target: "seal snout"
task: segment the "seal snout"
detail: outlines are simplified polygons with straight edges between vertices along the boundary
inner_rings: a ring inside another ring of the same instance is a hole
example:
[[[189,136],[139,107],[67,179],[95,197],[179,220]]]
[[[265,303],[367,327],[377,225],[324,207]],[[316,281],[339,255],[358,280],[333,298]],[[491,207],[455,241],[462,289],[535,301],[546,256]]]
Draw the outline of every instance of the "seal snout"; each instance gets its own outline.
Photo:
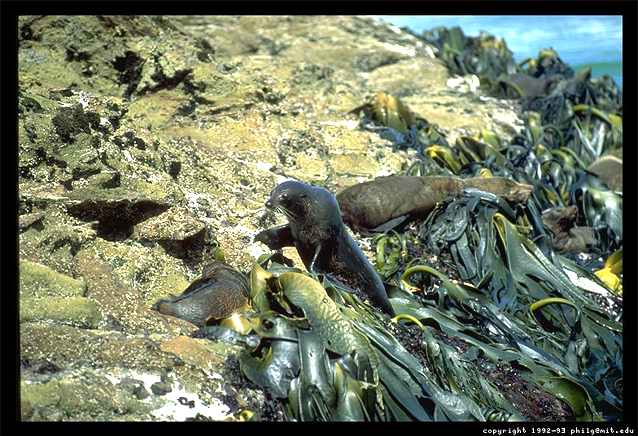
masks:
[[[288,202],[295,197],[295,191],[294,189],[295,185],[289,182],[284,183],[279,185],[271,192],[270,197],[266,202],[265,205],[268,208],[274,208],[279,206]]]

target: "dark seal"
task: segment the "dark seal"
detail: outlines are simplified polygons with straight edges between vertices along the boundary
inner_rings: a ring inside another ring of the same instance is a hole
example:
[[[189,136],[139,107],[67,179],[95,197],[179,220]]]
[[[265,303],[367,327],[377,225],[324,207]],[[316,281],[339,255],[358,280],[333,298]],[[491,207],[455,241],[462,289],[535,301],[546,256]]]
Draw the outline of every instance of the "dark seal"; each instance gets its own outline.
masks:
[[[198,326],[204,326],[210,319],[224,319],[247,304],[250,290],[247,278],[240,272],[222,262],[214,261],[205,267],[201,277],[193,282],[181,295],[168,299],[162,299],[154,304],[153,309],[163,314],[174,316],[188,321]]]
[[[389,301],[382,281],[358,245],[348,233],[342,221],[339,206],[334,195],[325,189],[294,181],[287,181],[277,186],[272,192],[266,206],[280,211],[288,217],[289,224],[263,231],[256,236],[255,240],[264,243],[274,250],[287,246],[295,246],[307,270],[334,275],[367,294],[374,304],[393,317],[394,311]]]

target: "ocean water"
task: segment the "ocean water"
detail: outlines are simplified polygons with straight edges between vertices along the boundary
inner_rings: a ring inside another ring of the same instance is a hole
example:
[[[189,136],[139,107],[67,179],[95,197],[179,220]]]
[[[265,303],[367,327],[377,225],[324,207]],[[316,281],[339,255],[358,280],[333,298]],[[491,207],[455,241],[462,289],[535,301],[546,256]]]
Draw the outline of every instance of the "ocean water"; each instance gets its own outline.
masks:
[[[618,85],[622,87],[622,16],[616,16],[490,16],[486,15],[476,16],[397,16],[377,16],[377,18],[400,27],[405,26],[418,33],[439,26],[453,27],[459,25],[467,36],[477,36],[482,29],[496,36],[504,38],[516,61],[522,61],[529,57],[536,57],[540,49],[552,47],[558,52],[561,59],[576,70],[588,66],[592,66],[592,76],[597,77],[604,74],[611,75]]]

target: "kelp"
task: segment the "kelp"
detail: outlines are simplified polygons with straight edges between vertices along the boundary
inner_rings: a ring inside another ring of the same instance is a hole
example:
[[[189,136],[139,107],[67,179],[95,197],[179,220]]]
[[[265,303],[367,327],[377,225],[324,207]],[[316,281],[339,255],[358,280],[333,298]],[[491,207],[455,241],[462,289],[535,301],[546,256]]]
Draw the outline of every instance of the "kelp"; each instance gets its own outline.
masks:
[[[490,87],[496,84],[498,79],[502,75],[514,74],[519,70],[513,58],[513,53],[509,50],[505,41],[486,32],[482,32],[476,37],[467,37],[459,27],[448,28],[438,27],[422,33],[421,38],[438,49],[438,56],[444,62],[451,74],[462,75],[474,74],[479,77],[482,85]]]
[[[469,193],[466,198],[450,202],[436,209],[419,228],[419,234],[429,252],[435,253],[448,252],[454,261],[460,280],[468,282],[490,298],[494,305],[493,315],[506,315],[510,323],[526,334],[527,339],[557,360],[564,360],[569,363],[570,373],[574,378],[582,378],[581,383],[599,387],[588,392],[608,410],[619,406],[620,391],[600,387],[616,386],[621,372],[622,343],[621,339],[622,325],[588,296],[588,292],[572,283],[563,271],[558,255],[550,251],[547,257],[529,237],[525,237],[527,216],[521,216],[513,223],[503,214],[511,215],[511,211],[503,210],[494,202],[487,202]]]
[[[621,327],[571,283],[558,264],[544,256],[535,244],[518,232],[525,224],[513,224],[500,213],[505,204],[478,191],[469,191],[464,197],[437,208],[422,225],[430,245],[435,240],[447,247],[457,246],[458,264],[471,258],[463,283],[456,282],[411,255],[406,246],[419,240],[395,233],[384,243],[379,242],[378,253],[390,251],[395,256],[378,255],[393,307],[399,315],[391,323],[341,284],[332,282],[328,277],[312,276],[263,257],[251,272],[251,296],[255,312],[254,333],[261,340],[246,342],[248,348],[240,357],[241,372],[285,403],[287,419],[303,421],[487,420],[566,419],[585,420],[612,419],[620,413],[618,356],[622,353]],[[439,296],[423,298],[411,283],[417,275],[430,276],[423,284]],[[434,232],[440,217],[452,212],[461,230],[450,232],[441,226]],[[479,226],[487,235],[464,244],[457,243]],[[521,386],[544,401],[524,400],[517,396]],[[468,212],[467,203],[473,201],[481,225],[468,223],[477,214]],[[420,326],[407,337],[401,330],[405,322]],[[522,385],[509,390],[501,383],[508,376]],[[511,210],[504,212],[516,221],[518,212]]]
[[[607,258],[602,269],[596,271],[595,274],[600,280],[604,282],[607,287],[617,294],[622,294],[622,283],[619,276],[621,275],[623,270],[622,249],[619,249]]]
[[[413,112],[410,108],[397,97],[385,92],[380,91],[367,98],[364,103],[348,112],[350,114],[358,114],[363,113],[360,123],[361,127],[369,130],[390,133],[383,135],[392,141],[396,148],[401,149],[408,147],[414,147],[422,151],[423,146],[440,144],[446,146],[448,144],[444,134],[439,127]]]

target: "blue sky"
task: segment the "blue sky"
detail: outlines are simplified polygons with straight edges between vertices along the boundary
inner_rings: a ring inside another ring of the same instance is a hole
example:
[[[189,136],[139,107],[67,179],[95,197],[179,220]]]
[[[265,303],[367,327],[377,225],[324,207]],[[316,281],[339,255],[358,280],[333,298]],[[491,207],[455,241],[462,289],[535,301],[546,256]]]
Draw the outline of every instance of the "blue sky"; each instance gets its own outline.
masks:
[[[417,32],[439,26],[451,27],[457,25],[461,27],[466,35],[476,36],[481,29],[505,39],[516,60],[522,60],[530,56],[535,57],[540,49],[553,46],[567,63],[574,65],[598,62],[621,62],[622,46],[622,16],[445,16],[438,16],[376,16],[397,26],[406,26]]]

